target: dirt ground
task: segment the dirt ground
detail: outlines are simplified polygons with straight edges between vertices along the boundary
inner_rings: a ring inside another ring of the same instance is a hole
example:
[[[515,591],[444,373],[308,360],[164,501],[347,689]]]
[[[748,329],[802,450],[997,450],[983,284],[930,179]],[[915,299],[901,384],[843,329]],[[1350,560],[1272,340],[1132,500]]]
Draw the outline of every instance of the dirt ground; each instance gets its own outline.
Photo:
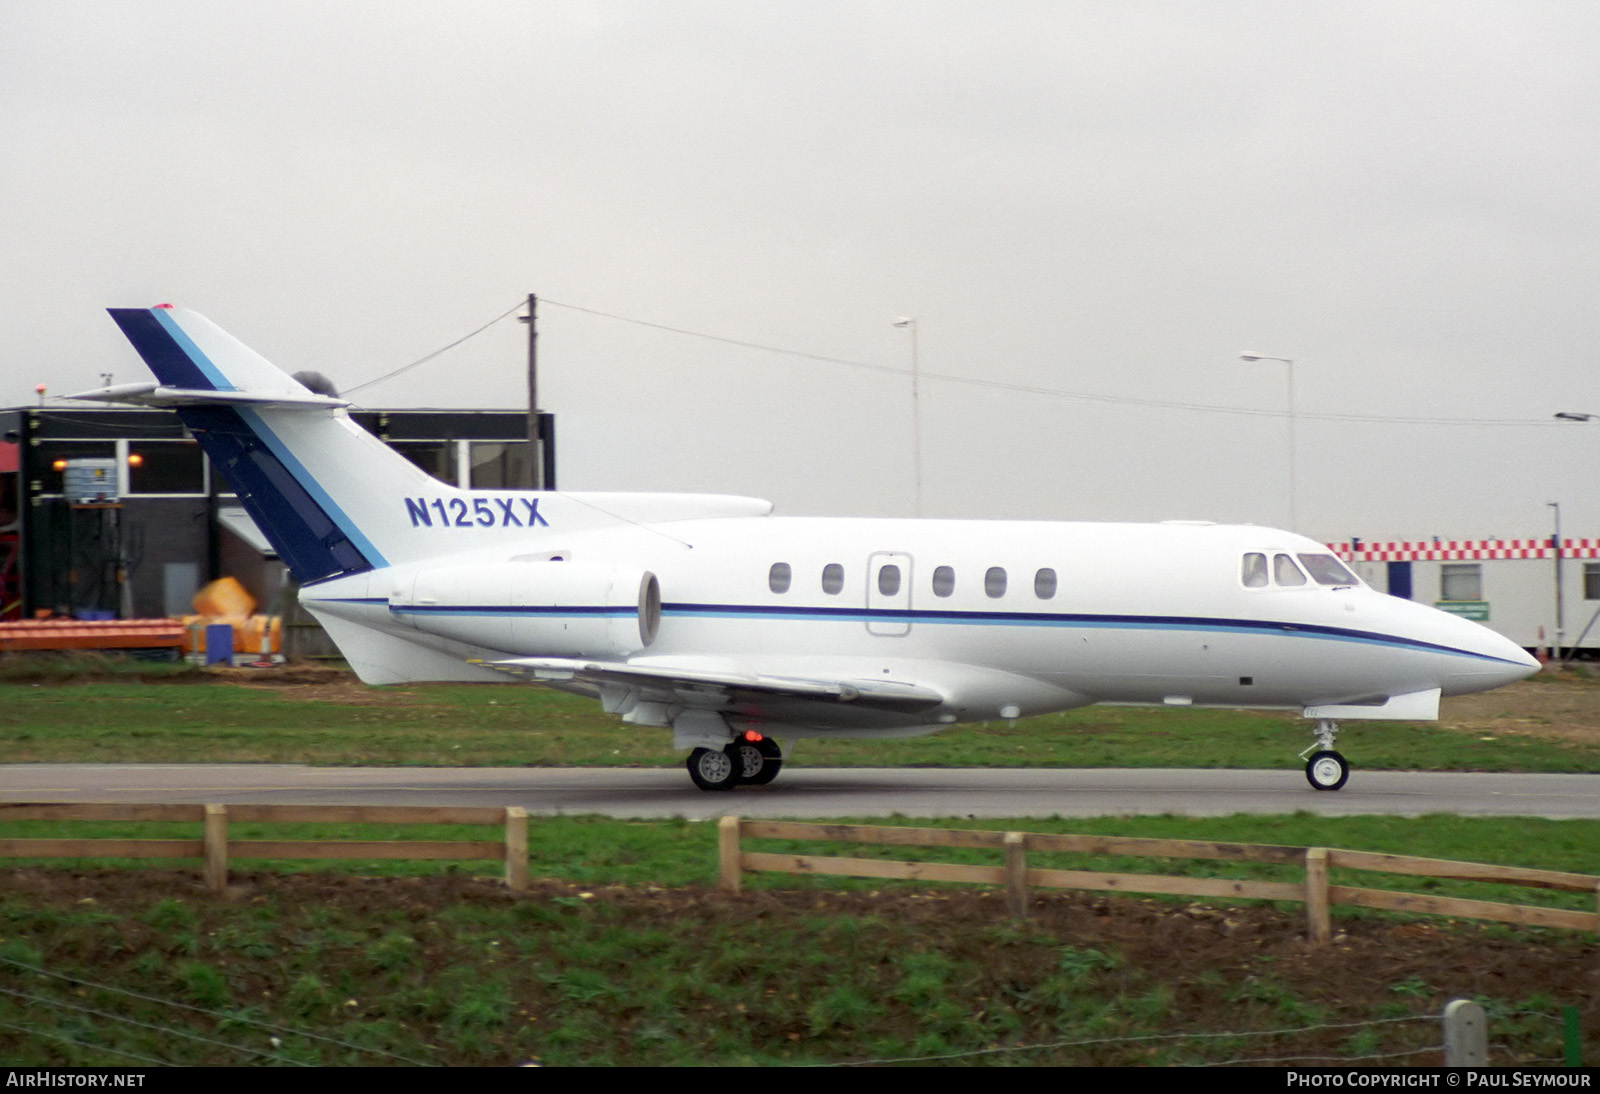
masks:
[[[1326,948],[1309,946],[1302,917],[1281,907],[1216,905],[1077,893],[1044,894],[1033,900],[1025,943],[997,944],[996,925],[1005,923],[1004,897],[995,891],[889,888],[878,892],[758,891],[732,897],[706,889],[591,887],[583,896],[605,906],[617,930],[701,932],[709,950],[731,929],[757,922],[778,933],[830,916],[884,922],[897,938],[914,938],[919,949],[974,963],[985,971],[963,988],[971,997],[1026,1000],[1062,946],[1119,955],[1117,968],[1098,976],[1097,991],[1129,998],[1161,983],[1171,990],[1162,1027],[1192,1033],[1282,1028],[1404,1015],[1437,1016],[1451,998],[1495,999],[1513,1014],[1531,1003],[1543,1023],[1560,1028],[1554,1014],[1560,1005],[1579,1005],[1585,1044],[1600,1044],[1600,953],[1589,936],[1553,932],[1521,935],[1479,924],[1373,919],[1347,920]],[[197,911],[200,932],[214,935],[231,911],[271,902],[317,908],[321,923],[411,922],[419,939],[452,906],[571,901],[580,887],[552,880],[516,896],[494,881],[461,877],[378,879],[260,873],[240,875],[226,894],[207,894],[192,873],[24,870],[7,877],[6,894],[65,912],[89,904],[120,920],[121,950],[129,956],[149,944],[148,909],[159,893],[176,897]],[[1331,1028],[1282,1041],[1239,1046],[1240,1060],[1267,1061],[1277,1056],[1351,1058],[1350,1030]],[[1416,1054],[1369,1062],[1436,1065],[1439,1026],[1430,1020],[1383,1032],[1373,1050]],[[1496,1063],[1557,1061],[1556,1034],[1533,1039],[1502,1031]],[[267,971],[235,952],[205,953],[236,984],[260,983]],[[772,1039],[796,1041],[791,1019],[777,1012],[744,1014],[741,1021],[773,1023]],[[1052,1041],[1048,1014],[1023,1015],[1018,1041]],[[794,982],[773,983],[766,996],[824,989],[797,966]],[[1057,1058],[1055,1062],[1138,1063],[1123,1046],[1119,1057]],[[897,1019],[909,1044],[921,1019],[911,1006]],[[425,961],[436,968],[453,956],[424,941]],[[630,1020],[624,1007],[614,1017],[618,1039],[627,1038]],[[1499,1029],[1513,1029],[1516,1018],[1500,1017]]]
[[[1600,741],[1600,675],[1586,666],[1566,669],[1547,669],[1531,679],[1488,692],[1446,699],[1442,703],[1440,725],[1450,730],[1482,736],[1522,736],[1593,744]]]

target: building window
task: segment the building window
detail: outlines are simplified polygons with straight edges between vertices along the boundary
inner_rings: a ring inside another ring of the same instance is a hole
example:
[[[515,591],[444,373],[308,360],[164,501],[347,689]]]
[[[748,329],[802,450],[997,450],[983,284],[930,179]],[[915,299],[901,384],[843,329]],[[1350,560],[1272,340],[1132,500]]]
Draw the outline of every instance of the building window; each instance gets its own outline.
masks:
[[[116,460],[116,447],[114,442],[71,441],[47,441],[37,447],[34,465],[35,473],[41,481],[41,495],[61,495],[64,491],[64,469],[65,461],[84,458]]]
[[[1584,585],[1584,600],[1600,600],[1600,563],[1594,562],[1584,563],[1583,579]]]
[[[129,491],[133,494],[204,495],[206,491],[205,462],[199,445],[194,442],[136,441],[129,444]]]
[[[1000,567],[992,567],[986,570],[984,586],[986,595],[992,598],[999,598],[1005,595],[1007,584],[1007,575],[1005,569]]]
[[[1476,601],[1482,599],[1481,569],[1479,564],[1444,564],[1441,570],[1441,601]]]
[[[477,489],[536,489],[540,484],[533,482],[533,465],[528,444],[524,442],[474,442],[469,447],[469,487]]]
[[[948,597],[952,595],[955,587],[955,572],[951,566],[939,566],[933,571],[932,580],[932,590],[937,597]]]
[[[390,443],[390,447],[428,474],[442,482],[454,486],[458,483],[456,453],[457,445],[452,441],[405,441]]]
[[[788,592],[792,579],[792,573],[790,565],[784,561],[772,564],[769,573],[769,587],[772,592],[779,594]]]
[[[822,590],[829,595],[836,595],[841,592],[844,582],[844,567],[840,564],[826,564],[822,572]]]

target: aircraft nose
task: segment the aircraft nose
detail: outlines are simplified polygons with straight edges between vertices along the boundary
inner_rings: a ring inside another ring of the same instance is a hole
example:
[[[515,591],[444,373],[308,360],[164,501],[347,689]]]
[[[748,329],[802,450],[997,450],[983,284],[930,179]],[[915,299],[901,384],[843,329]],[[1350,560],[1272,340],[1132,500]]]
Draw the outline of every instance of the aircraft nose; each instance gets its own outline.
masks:
[[[1476,641],[1471,646],[1475,656],[1470,659],[1455,658],[1443,687],[1444,694],[1462,694],[1493,689],[1524,679],[1540,670],[1541,664],[1520,646],[1487,628],[1474,624]]]

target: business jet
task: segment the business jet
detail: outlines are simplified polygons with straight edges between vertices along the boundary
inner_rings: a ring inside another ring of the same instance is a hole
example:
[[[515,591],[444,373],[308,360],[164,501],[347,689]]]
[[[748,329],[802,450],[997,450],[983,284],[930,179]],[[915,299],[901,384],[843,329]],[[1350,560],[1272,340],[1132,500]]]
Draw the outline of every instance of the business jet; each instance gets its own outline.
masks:
[[[73,396],[174,408],[300,582],[300,598],[367,684],[520,678],[594,698],[629,726],[670,728],[695,785],[706,791],[771,782],[784,762],[776,737],[884,738],[923,735],[957,723],[1015,719],[1099,703],[1298,710],[1314,727],[1304,769],[1312,788],[1337,791],[1349,778],[1349,764],[1335,748],[1338,719],[1437,719],[1440,697],[1485,690],[1525,678],[1539,667],[1525,651],[1479,624],[1369,589],[1322,544],[1284,530],[1190,522],[1146,524],[776,517],[769,502],[736,496],[459,489],[432,478],[352,422],[341,399],[312,391],[197,314],[163,305],[109,312],[157,379]]]

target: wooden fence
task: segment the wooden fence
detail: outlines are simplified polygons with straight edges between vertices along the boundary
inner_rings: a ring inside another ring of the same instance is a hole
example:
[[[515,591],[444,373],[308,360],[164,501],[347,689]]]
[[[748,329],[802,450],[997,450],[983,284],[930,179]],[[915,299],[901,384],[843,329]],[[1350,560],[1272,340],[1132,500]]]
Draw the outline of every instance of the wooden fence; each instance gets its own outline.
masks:
[[[207,887],[219,891],[227,885],[228,863],[233,859],[333,859],[488,860],[504,862],[506,884],[515,891],[527,885],[527,816],[522,808],[388,806],[101,804],[0,803],[0,820],[193,822],[203,826],[198,839],[32,838],[0,839],[0,858],[203,858]],[[288,839],[229,839],[228,823],[445,824],[503,827],[503,838],[498,841],[436,841]]]
[[[723,817],[719,829],[719,887],[728,893],[740,892],[743,872],[758,871],[994,884],[1006,887],[1008,912],[1024,918],[1030,889],[1046,888],[1305,902],[1311,940],[1321,945],[1330,939],[1330,907],[1341,905],[1600,932],[1600,876],[1335,849],[1169,839],[767,821]],[[1596,911],[1582,911],[1335,885],[1329,879],[1334,868],[1589,893],[1597,899]],[[1273,881],[1036,868],[1027,865],[1029,852],[1264,863],[1301,867],[1303,881]],[[746,838],[996,850],[1002,859],[998,866],[747,851],[740,846]]]

